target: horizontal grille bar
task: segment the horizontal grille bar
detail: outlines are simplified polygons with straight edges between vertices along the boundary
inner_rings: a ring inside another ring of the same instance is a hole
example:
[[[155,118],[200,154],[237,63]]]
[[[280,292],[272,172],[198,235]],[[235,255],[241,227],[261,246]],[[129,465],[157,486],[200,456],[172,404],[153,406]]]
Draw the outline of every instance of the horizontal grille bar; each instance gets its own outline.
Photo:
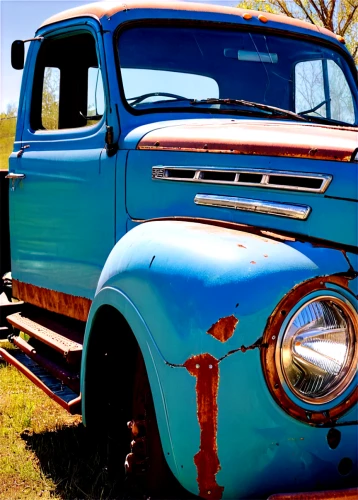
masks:
[[[199,205],[227,208],[265,214],[291,218],[301,220],[306,220],[310,213],[311,209],[309,206],[284,203],[261,200],[246,198],[223,196],[201,194],[197,194],[194,199],[194,202]]]
[[[293,173],[288,171],[257,169],[237,169],[233,170],[215,169],[210,168],[200,169],[192,167],[160,166],[152,167],[152,179],[157,180],[162,180],[203,183],[223,184],[234,185],[259,187],[260,188],[271,188],[296,191],[301,191],[317,193],[324,193],[327,189],[332,179],[332,175],[297,172]]]

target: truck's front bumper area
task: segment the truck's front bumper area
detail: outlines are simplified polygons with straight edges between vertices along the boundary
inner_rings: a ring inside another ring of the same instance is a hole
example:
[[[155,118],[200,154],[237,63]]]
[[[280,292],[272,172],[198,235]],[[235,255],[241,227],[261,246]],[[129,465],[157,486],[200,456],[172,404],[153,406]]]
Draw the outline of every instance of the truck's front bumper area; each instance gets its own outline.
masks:
[[[358,488],[349,488],[349,489],[314,492],[288,493],[274,494],[269,497],[268,500],[337,500],[357,500],[358,496]]]

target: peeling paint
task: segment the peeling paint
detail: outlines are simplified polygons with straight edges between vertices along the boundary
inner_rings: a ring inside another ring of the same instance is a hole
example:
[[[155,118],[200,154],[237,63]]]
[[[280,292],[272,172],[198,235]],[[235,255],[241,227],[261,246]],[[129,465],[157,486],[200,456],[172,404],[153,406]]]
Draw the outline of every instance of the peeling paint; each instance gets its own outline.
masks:
[[[218,410],[217,400],[219,376],[219,361],[208,353],[192,356],[183,364],[189,373],[196,378],[197,413],[200,427],[200,448],[198,453],[194,457],[194,462],[197,468],[197,480],[199,488],[199,494],[202,498],[213,499],[221,499],[223,493],[224,487],[218,485],[216,481],[216,474],[221,469],[218,457],[217,442],[217,432]]]
[[[235,330],[238,323],[238,319],[233,315],[221,318],[214,324],[210,328],[206,333],[212,335],[216,339],[223,343],[230,339],[234,333]]]

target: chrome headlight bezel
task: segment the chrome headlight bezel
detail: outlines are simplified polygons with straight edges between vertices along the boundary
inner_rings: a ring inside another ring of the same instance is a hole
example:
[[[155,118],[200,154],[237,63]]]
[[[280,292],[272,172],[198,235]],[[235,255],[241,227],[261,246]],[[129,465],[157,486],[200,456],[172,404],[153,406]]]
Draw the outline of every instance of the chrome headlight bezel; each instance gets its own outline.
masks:
[[[281,329],[276,347],[275,360],[281,382],[289,397],[297,401],[316,406],[330,403],[340,397],[350,386],[357,373],[358,350],[356,341],[357,333],[355,326],[357,322],[357,314],[352,305],[344,297],[340,297],[332,293],[323,294],[319,293],[313,293],[299,302],[290,312]],[[343,313],[347,326],[347,336],[349,339],[348,351],[343,362],[343,367],[337,376],[337,381],[333,383],[323,394],[314,396],[307,396],[294,387],[290,379],[287,368],[285,365],[284,357],[290,357],[286,351],[290,348],[292,352],[295,335],[292,332],[292,326],[296,318],[311,305],[317,302],[326,302],[335,306]]]
[[[268,320],[262,340],[261,357],[261,363],[266,383],[272,397],[281,408],[292,417],[310,425],[328,425],[342,416],[358,403],[358,374],[356,365],[358,360],[358,302],[355,296],[346,288],[342,286],[342,278],[333,276],[314,278],[296,287],[280,301]],[[319,404],[301,398],[292,391],[286,381],[281,368],[280,360],[281,356],[280,349],[284,334],[291,320],[300,308],[312,300],[326,296],[342,301],[351,318],[354,329],[354,354],[351,359],[352,366],[348,371],[348,378],[344,378],[345,382],[333,391],[332,398],[328,397],[325,401],[321,400]]]

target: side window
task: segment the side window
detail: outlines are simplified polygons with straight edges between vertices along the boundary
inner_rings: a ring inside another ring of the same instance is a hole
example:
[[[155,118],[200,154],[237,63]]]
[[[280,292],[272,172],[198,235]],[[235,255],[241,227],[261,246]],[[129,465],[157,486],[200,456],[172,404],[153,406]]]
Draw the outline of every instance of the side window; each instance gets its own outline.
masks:
[[[85,127],[97,123],[101,118],[104,112],[104,94],[102,77],[98,62],[94,37],[87,33],[77,33],[77,34],[65,37],[49,39],[43,41],[37,58],[33,88],[30,119],[32,128],[36,130],[52,130]]]
[[[308,115],[319,116],[352,124],[355,122],[354,109],[352,94],[345,77],[341,69],[333,60],[327,59],[299,62],[295,67],[295,110],[298,114],[303,112]]]
[[[88,70],[88,77],[87,100],[87,116],[90,117],[102,116],[104,112],[104,96],[103,83],[100,70],[98,67],[89,67]]]
[[[60,84],[60,68],[46,67],[44,71],[43,89],[42,94],[41,119],[43,127],[48,130],[56,130],[59,126],[59,106]]]

